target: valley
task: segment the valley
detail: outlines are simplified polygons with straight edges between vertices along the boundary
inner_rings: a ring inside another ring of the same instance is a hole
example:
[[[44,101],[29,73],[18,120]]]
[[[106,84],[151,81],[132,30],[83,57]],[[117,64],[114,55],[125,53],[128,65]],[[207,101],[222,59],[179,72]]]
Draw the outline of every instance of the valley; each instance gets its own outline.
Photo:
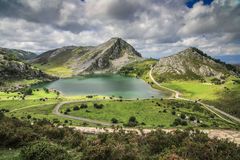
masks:
[[[240,127],[239,118],[239,97],[240,93],[239,82],[239,70],[233,66],[218,61],[208,56],[196,48],[190,48],[174,55],[159,60],[142,58],[138,52],[124,40],[117,38],[113,38],[97,47],[81,47],[71,46],[49,51],[28,60],[16,58],[15,53],[0,52],[2,77],[0,96],[0,111],[6,118],[15,119],[34,125],[39,123],[50,124],[58,129],[68,127],[80,131],[85,134],[101,134],[111,132],[120,128],[120,132],[134,132],[138,133],[144,130],[148,133],[157,132],[159,128],[164,131],[173,133],[177,130],[199,130],[208,134],[211,139],[215,137],[222,139],[228,138],[235,143],[239,143],[239,131]],[[18,150],[12,152],[1,150],[5,155],[12,154],[12,157],[20,154]],[[9,65],[14,66],[9,69]]]

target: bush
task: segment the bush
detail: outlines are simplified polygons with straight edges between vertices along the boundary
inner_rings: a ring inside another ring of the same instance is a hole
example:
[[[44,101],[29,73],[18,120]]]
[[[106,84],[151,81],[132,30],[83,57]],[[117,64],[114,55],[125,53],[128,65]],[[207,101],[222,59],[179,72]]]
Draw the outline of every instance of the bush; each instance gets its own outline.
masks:
[[[32,95],[33,92],[31,88],[28,88],[24,90],[24,95]]]
[[[172,115],[176,115],[176,111],[172,111]]]
[[[113,118],[112,117],[111,122],[115,124],[119,122],[118,121],[116,118]]]
[[[73,109],[75,111],[79,110],[80,109],[79,106],[74,106]]]
[[[94,103],[94,108],[98,109],[102,109],[104,106],[105,105],[101,104]]]
[[[181,112],[181,116],[180,114],[181,119],[185,119],[186,117],[186,115],[182,113]]]
[[[50,143],[42,141],[38,141],[40,142],[36,142],[28,146],[23,148],[21,151],[21,156],[23,160],[60,160],[68,160],[70,159],[70,155],[67,152],[67,151],[57,145]]]
[[[195,121],[197,119],[193,116],[190,116],[189,119],[191,121]]]
[[[132,127],[133,127],[137,126],[138,122],[136,118],[137,117],[131,116],[129,119],[127,126]]]
[[[81,104],[80,108],[83,109],[88,108],[87,104]]]
[[[43,90],[46,92],[44,93],[49,93],[49,89],[44,87]]]
[[[69,108],[67,108],[65,112],[71,112],[71,109]]]

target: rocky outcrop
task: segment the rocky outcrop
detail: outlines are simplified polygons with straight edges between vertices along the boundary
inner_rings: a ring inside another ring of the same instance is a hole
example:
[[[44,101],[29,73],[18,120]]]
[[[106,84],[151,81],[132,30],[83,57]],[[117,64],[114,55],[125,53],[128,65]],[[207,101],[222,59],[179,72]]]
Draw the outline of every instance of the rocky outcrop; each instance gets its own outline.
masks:
[[[162,80],[166,80],[179,79],[177,78],[184,79],[197,79],[205,77],[219,77],[228,74],[232,74],[232,72],[228,70],[226,66],[223,64],[205,54],[201,51],[196,48],[189,48],[185,50],[178,53],[174,55],[162,58],[159,61],[154,67],[153,70],[153,74],[157,77],[161,77]]]
[[[0,81],[17,80],[17,81],[25,79],[29,80],[34,79],[38,79],[46,81],[52,80],[57,78],[44,73],[40,70],[24,62],[13,60],[11,59],[7,56],[0,52]]]

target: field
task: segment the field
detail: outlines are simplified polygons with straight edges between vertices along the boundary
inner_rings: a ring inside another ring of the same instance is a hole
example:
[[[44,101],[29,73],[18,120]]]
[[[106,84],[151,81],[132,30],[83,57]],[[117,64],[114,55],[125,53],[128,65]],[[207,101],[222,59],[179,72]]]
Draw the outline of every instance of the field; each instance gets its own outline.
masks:
[[[163,86],[179,91],[182,95],[180,96],[187,98],[195,100],[201,99],[201,101],[205,102],[205,103],[213,105],[218,108],[222,110],[235,116],[240,117],[240,111],[239,107],[240,99],[240,85],[233,80],[238,80],[239,79],[233,77],[229,77],[224,84],[217,85],[209,82],[203,83],[199,81],[174,81],[162,83]]]
[[[133,116],[137,119],[138,123],[137,127],[150,128],[163,127],[167,128],[172,127],[198,127],[227,128],[231,126],[221,120],[202,108],[199,104],[197,104],[190,102],[185,102],[174,100],[165,100],[154,99],[150,100],[126,101],[121,101],[117,100],[113,101],[102,101],[79,103],[65,104],[61,109],[61,113],[70,115],[78,117],[82,117],[86,118],[93,119],[105,122],[110,122],[114,117],[118,122],[117,124],[121,126],[127,126],[129,118]],[[180,119],[187,122],[187,125],[174,125],[175,119]],[[94,103],[99,104],[103,104],[104,107],[102,109],[98,109],[94,107]],[[81,104],[86,104],[88,108],[81,108]],[[181,114],[186,116],[186,118],[180,118]],[[78,109],[73,109],[78,107]],[[193,120],[189,119],[193,118]]]

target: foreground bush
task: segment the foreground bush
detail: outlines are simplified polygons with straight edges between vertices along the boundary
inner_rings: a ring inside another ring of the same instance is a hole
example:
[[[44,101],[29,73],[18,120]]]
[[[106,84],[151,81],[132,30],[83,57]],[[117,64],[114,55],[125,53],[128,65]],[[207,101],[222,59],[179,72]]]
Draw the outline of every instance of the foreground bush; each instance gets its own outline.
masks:
[[[24,147],[21,151],[21,158],[24,160],[60,160],[69,160],[71,159],[69,154],[68,154],[66,150],[63,149],[63,148],[51,143],[45,142],[40,141],[32,144],[26,147]]]
[[[74,155],[73,159],[94,160],[156,160],[166,160],[170,159],[179,160],[185,159],[190,160],[240,160],[240,146],[234,143],[224,140],[210,139],[206,134],[196,130],[175,131],[171,133],[167,133],[159,129],[158,129],[147,134],[141,134],[133,132],[127,133],[122,130],[117,130],[112,133],[104,133],[96,135],[87,135],[67,127],[61,128],[55,126],[45,119],[36,121],[32,126],[28,122],[24,122],[14,118],[5,117],[4,114],[1,114],[0,125],[0,147],[4,149],[13,148],[21,148],[22,150],[21,155],[24,159],[29,160],[67,159],[71,159]],[[136,117],[128,119],[132,122],[137,122]]]

